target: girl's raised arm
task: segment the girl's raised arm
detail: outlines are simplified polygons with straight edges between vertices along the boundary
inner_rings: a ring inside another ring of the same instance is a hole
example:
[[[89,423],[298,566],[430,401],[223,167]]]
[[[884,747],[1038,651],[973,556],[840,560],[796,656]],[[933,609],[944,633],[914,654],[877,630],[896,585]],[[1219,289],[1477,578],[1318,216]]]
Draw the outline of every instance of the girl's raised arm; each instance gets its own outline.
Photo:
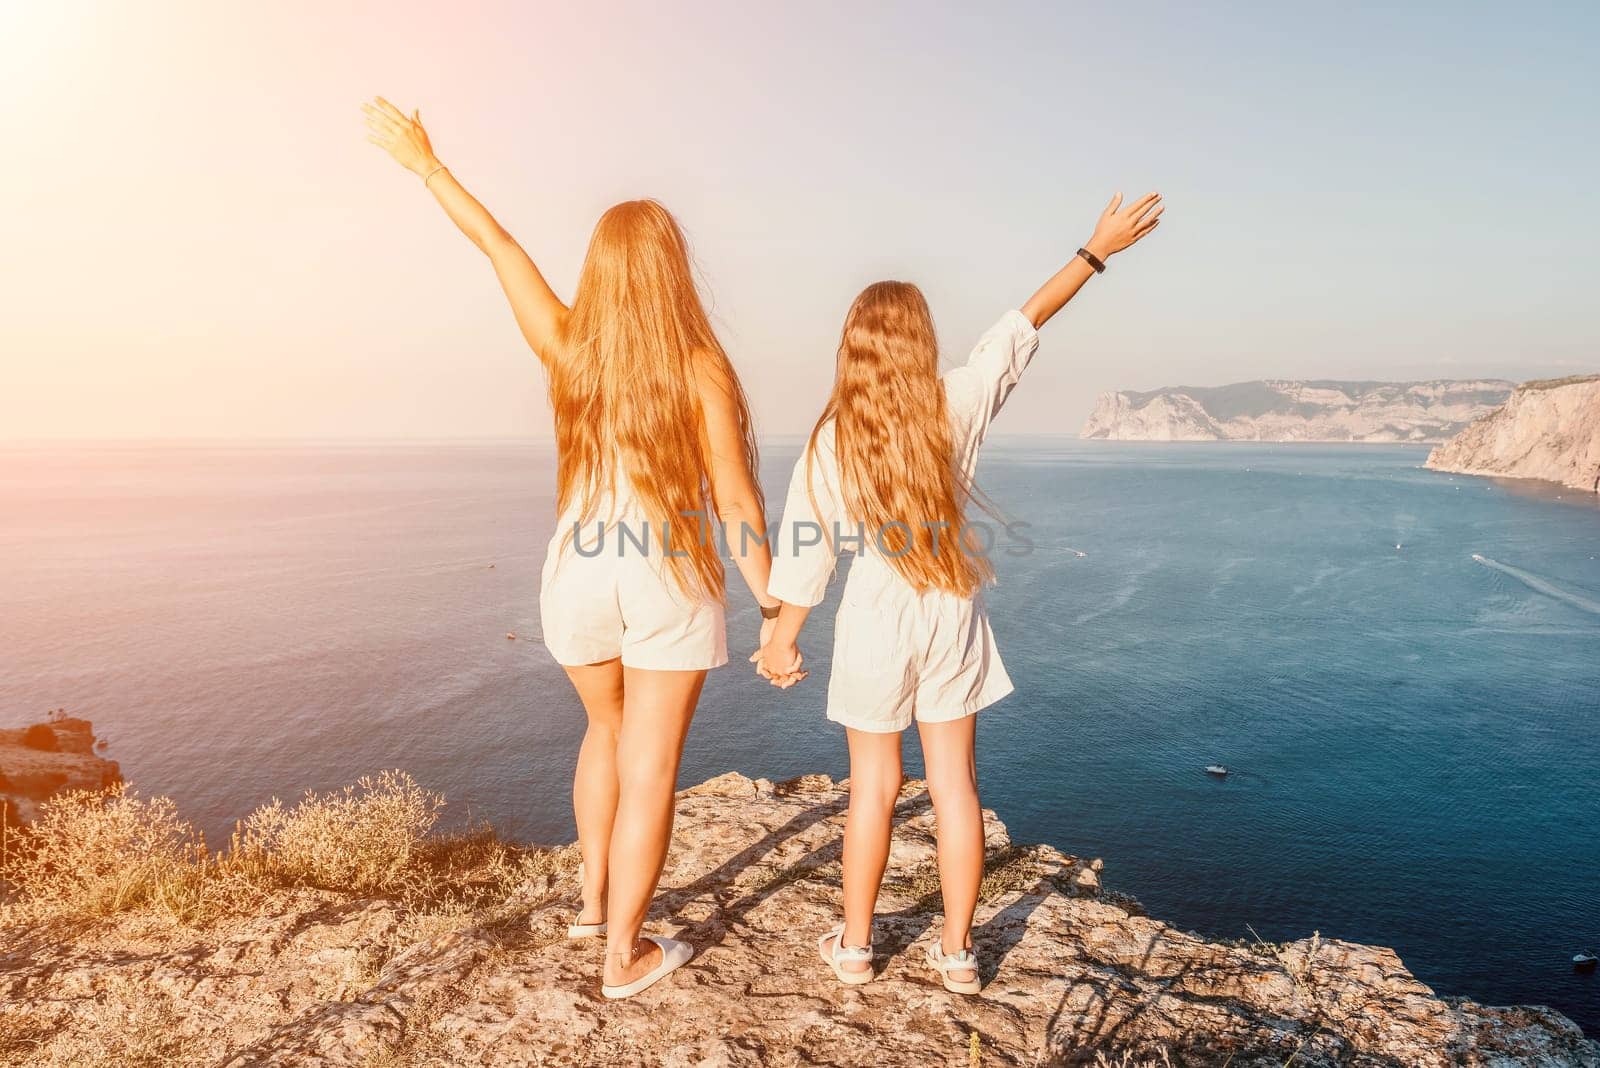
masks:
[[[363,105],[370,141],[384,148],[397,162],[420,177],[455,225],[489,258],[527,344],[543,359],[547,359],[567,312],[529,256],[435,156],[417,110],[409,117],[380,96],[372,103]]]
[[[1155,228],[1164,207],[1159,194],[1151,192],[1127,208],[1122,207],[1122,193],[1116,194],[1098,220],[1093,234],[1082,248],[1100,264],[1097,269],[1085,255],[1077,255],[1045,283],[1020,309],[1037,330],[1066,305],[1094,272],[1104,269],[1105,260],[1129,247]]]

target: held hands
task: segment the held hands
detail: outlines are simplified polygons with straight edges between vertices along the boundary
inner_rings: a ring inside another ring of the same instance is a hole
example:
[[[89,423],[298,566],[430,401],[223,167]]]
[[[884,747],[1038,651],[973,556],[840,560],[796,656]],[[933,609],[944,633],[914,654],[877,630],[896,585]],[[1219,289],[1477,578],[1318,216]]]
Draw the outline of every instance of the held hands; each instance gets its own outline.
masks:
[[[420,121],[420,112],[415,110],[409,118],[381,96],[375,98],[374,102],[361,105],[369,132],[367,140],[383,148],[402,166],[420,176],[425,176],[440,165],[432,150],[430,140]]]
[[[1114,196],[1098,220],[1093,235],[1084,247],[1102,260],[1133,245],[1157,226],[1164,207],[1159,193],[1151,192],[1127,207],[1122,207],[1123,196],[1120,192]]]
[[[762,647],[750,656],[750,662],[755,663],[760,676],[769,680],[773,686],[786,689],[805,678],[808,672],[802,670],[803,658],[796,644],[792,642],[786,644],[770,641],[770,629],[764,624],[762,630]]]

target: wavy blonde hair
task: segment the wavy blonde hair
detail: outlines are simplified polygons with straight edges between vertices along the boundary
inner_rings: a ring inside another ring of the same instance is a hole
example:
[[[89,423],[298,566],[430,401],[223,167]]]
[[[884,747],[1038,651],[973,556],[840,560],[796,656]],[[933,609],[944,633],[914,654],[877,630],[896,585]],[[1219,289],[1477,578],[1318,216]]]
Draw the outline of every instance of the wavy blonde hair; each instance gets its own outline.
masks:
[[[990,562],[963,538],[964,509],[976,490],[956,467],[945,393],[938,372],[938,347],[932,318],[925,297],[914,284],[886,280],[867,287],[856,299],[847,314],[838,351],[835,386],[811,435],[808,455],[814,457],[818,437],[827,422],[833,419],[843,501],[851,518],[865,524],[867,537],[879,545],[887,562],[917,591],[934,589],[969,597],[994,576]]]
[[[657,201],[642,200],[621,203],[607,210],[595,225],[569,315],[551,355],[549,382],[558,445],[557,486],[558,510],[581,500],[580,524],[596,518],[600,494],[618,490],[619,464],[654,531],[663,531],[674,555],[663,555],[666,567],[681,589],[692,595],[721,599],[725,588],[724,568],[708,526],[717,519],[700,389],[703,383],[731,394],[737,408],[746,462],[754,473],[759,459],[747,401],[735,371],[713,330],[697,292],[686,239],[675,218]],[[653,534],[651,552],[662,551]]]

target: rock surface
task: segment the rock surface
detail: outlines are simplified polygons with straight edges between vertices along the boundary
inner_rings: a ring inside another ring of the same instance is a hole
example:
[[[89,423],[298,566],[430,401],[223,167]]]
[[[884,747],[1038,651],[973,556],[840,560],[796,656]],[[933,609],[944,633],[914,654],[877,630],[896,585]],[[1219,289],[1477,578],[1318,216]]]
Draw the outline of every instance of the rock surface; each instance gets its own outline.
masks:
[[[1098,1053],[1127,1065],[1280,1066],[1600,1065],[1600,1054],[1568,1020],[1545,1008],[1494,1008],[1441,999],[1411,976],[1392,950],[1314,939],[1270,947],[1211,942],[1145,917],[1133,901],[1100,889],[1100,865],[1044,847],[1013,847],[1000,823],[986,813],[991,864],[975,933],[986,989],[973,999],[945,993],[920,956],[940,927],[931,815],[925,791],[908,783],[876,931],[878,980],[862,987],[841,987],[817,958],[815,938],[836,920],[844,790],[820,775],[777,785],[728,774],[681,794],[670,865],[646,929],[685,937],[699,952],[686,968],[632,1001],[608,1002],[598,993],[601,943],[563,938],[577,884],[568,864],[497,911],[420,938],[395,903],[312,891],[284,892],[260,913],[201,930],[165,927],[134,914],[67,939],[16,929],[0,935],[0,1052],[17,1063],[59,1063],[57,1052],[75,1048],[75,1063],[179,1063],[244,1065],[872,1065],[876,1066],[1094,1064]]]
[[[1398,383],[1265,380],[1215,387],[1169,387],[1147,392],[1120,391],[1102,394],[1079,435],[1084,438],[1156,441],[1369,442],[1427,442],[1444,440],[1506,400],[1513,383],[1498,380],[1436,381]]]
[[[95,754],[96,741],[90,721],[74,718],[63,718],[26,728],[0,729],[0,820],[25,821],[31,818],[38,803],[61,791],[77,789],[100,790],[121,780],[118,764]],[[50,739],[44,740],[41,732],[48,732]]]
[[[1600,374],[1565,379],[1528,382],[1518,387],[1504,406],[1484,416],[1430,453],[1425,466],[1437,470],[1467,474],[1540,479],[1591,492],[1600,492]]]

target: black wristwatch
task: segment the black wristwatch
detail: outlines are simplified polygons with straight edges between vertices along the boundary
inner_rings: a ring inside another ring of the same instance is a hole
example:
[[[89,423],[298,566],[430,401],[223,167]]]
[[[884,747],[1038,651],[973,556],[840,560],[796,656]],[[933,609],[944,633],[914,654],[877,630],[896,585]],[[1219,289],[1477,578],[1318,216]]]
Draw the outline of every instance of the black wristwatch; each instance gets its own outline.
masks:
[[[758,607],[763,620],[772,620],[778,618],[781,611],[782,602],[769,608],[758,603]]]
[[[1106,263],[1086,248],[1078,248],[1076,255],[1084,259],[1087,264],[1098,274],[1104,272],[1106,268]]]

